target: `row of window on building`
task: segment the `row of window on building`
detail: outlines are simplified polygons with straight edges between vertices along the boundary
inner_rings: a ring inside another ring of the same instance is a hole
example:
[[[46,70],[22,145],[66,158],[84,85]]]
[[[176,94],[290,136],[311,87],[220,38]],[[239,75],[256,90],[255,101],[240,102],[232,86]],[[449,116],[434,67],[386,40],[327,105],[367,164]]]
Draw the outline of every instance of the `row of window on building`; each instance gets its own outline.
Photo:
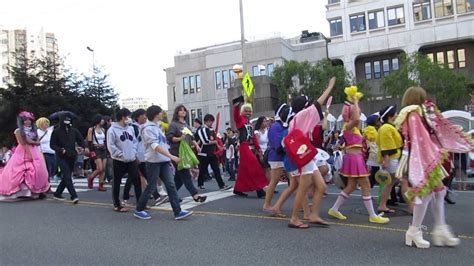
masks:
[[[269,64],[267,64],[265,68],[264,65],[257,66],[253,66],[252,69],[252,76],[266,76],[264,75],[272,76],[274,68],[273,62]]]
[[[431,52],[426,54],[429,59],[433,62],[436,62],[441,65],[446,65],[451,69],[460,68],[458,69],[465,68],[466,64],[465,49],[458,49],[456,50],[446,50],[434,52]]]
[[[190,94],[197,93],[201,91],[201,76],[199,75],[191,75],[193,76],[189,76],[183,77],[183,83],[182,81],[183,87],[183,94]]]
[[[370,30],[383,28],[387,25],[392,26],[405,24],[405,13],[403,5],[386,8],[387,20],[385,20],[385,9],[368,11],[367,13],[368,21],[366,21],[366,13],[353,14],[349,16],[350,22],[350,33],[366,31],[367,27],[366,28],[367,23]],[[450,16],[454,14],[453,0],[420,0],[413,3],[414,20],[417,22],[432,19],[432,6],[434,6],[434,13],[436,18]],[[331,36],[338,36],[343,34],[342,18],[338,17],[329,20]],[[472,12],[472,5],[474,4],[474,0],[456,0],[457,12],[458,14]]]
[[[200,108],[196,109],[190,109],[188,115],[186,119],[189,123],[189,125],[193,126],[193,121],[197,118],[202,121],[203,117],[202,113],[202,109]]]
[[[376,79],[380,79],[380,78],[388,76],[392,71],[396,71],[400,69],[399,59],[397,58],[387,58],[387,59],[371,61],[365,62],[364,66],[365,72],[365,77],[367,80]]]

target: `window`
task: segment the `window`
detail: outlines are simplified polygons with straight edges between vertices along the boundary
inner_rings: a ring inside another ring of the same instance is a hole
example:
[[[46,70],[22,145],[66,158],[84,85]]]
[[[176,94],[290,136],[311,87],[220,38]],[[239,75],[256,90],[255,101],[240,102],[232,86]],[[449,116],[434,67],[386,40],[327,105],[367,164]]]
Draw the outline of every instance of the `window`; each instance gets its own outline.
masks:
[[[340,18],[335,18],[337,19],[333,19],[329,20],[330,28],[330,36],[338,36],[343,34],[342,21],[342,19]]]
[[[436,55],[436,61],[439,63],[437,64],[444,65],[445,60],[444,59],[444,52],[437,52]]]
[[[191,121],[192,122],[197,118],[196,114],[197,115],[196,109],[191,109]],[[191,124],[193,123],[191,123],[189,123]]]
[[[253,66],[252,69],[252,76],[255,76],[253,77],[259,76],[259,70],[258,66]]]
[[[215,74],[215,87],[217,90],[222,88],[222,80],[221,71],[216,71]]]
[[[385,77],[389,75],[390,73],[390,61],[388,59],[384,59],[386,60],[383,60],[383,76]]]
[[[189,86],[189,82],[188,77],[183,77],[183,94],[188,94]]]
[[[222,71],[223,79],[223,88],[226,89],[230,88],[230,81],[229,72],[227,70],[223,70],[225,71]]]
[[[340,3],[340,0],[328,0],[328,4],[335,4]]]
[[[376,79],[380,79],[381,77],[381,70],[380,61],[375,61],[373,62],[374,70],[374,78]]]
[[[260,73],[260,76],[262,76],[266,75],[266,69],[267,68],[263,67],[259,69],[260,71],[259,75]]]
[[[378,11],[368,12],[369,24],[369,29],[383,28],[385,26],[384,11],[382,10]]]
[[[229,70],[230,80],[231,83],[230,84],[231,88],[232,87],[236,78],[236,75],[234,71],[233,70]]]
[[[425,20],[430,19],[432,18],[431,11],[431,4],[430,0],[422,0],[413,4],[414,16],[415,21],[421,21]]]
[[[450,69],[454,69],[455,65],[454,51],[452,50],[448,50],[446,54],[447,54],[447,60],[448,66]]]
[[[429,53],[426,55],[428,59],[432,62],[434,62],[434,54],[433,53]]]
[[[458,49],[457,51],[458,67],[461,68],[465,68],[466,66],[465,54],[465,50],[463,49]]]
[[[372,71],[371,62],[366,62],[365,65],[365,76],[367,80],[373,79],[372,78]]]
[[[366,29],[365,18],[365,14],[360,14],[356,15],[351,15],[350,18],[350,22],[351,32],[356,32],[365,31]]]
[[[391,8],[387,9],[388,17],[388,26],[403,24],[405,23],[404,12],[404,8],[402,7],[393,7],[395,8]]]
[[[197,109],[197,118],[202,121],[202,109],[198,108],[200,109]]]
[[[274,67],[272,63],[268,64],[267,65],[267,70],[268,76],[272,76]]]
[[[474,4],[474,0],[458,0],[456,1],[457,5],[457,11],[458,13],[462,13],[471,12],[472,11],[472,7]]]
[[[173,86],[173,101],[176,102],[176,88],[177,87]]]
[[[453,11],[452,0],[434,0],[435,10],[435,16],[437,17],[441,17],[453,15]]]
[[[197,93],[201,91],[201,79],[200,75],[196,75],[196,91]]]
[[[399,59],[397,58],[393,58],[392,61],[392,70],[399,70],[400,68],[399,63]]]
[[[195,80],[195,76],[191,76],[189,77],[190,87],[190,93],[194,93],[195,91],[196,85]]]

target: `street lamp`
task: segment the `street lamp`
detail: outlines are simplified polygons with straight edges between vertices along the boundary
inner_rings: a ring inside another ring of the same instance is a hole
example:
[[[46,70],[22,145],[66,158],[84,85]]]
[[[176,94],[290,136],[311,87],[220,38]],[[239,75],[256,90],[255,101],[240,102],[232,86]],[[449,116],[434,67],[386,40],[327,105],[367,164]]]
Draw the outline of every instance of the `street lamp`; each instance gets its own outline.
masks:
[[[95,75],[95,55],[94,51],[91,47],[87,46],[86,49],[92,53],[92,60],[93,72]]]

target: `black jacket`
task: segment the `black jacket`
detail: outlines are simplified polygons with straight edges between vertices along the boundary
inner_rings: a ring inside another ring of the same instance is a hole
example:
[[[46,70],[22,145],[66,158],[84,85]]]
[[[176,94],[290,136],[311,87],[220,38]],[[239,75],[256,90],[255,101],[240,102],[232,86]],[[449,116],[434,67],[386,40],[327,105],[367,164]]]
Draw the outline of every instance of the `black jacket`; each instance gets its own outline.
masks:
[[[56,153],[56,155],[62,158],[75,158],[77,155],[76,148],[76,144],[85,149],[85,144],[84,139],[79,131],[75,128],[71,127],[67,129],[62,125],[54,130],[51,137],[50,146]],[[63,150],[66,150],[65,154],[63,154]]]

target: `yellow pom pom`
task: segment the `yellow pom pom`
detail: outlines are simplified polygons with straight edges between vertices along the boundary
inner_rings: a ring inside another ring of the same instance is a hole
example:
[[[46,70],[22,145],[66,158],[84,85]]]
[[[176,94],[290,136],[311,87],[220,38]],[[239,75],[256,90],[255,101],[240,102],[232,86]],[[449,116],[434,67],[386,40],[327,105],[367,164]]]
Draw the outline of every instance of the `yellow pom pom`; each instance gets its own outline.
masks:
[[[347,96],[347,100],[351,102],[352,102],[354,97],[356,97],[359,101],[363,96],[364,95],[360,92],[358,92],[358,88],[355,86],[349,86],[351,87],[346,87],[344,91]]]

